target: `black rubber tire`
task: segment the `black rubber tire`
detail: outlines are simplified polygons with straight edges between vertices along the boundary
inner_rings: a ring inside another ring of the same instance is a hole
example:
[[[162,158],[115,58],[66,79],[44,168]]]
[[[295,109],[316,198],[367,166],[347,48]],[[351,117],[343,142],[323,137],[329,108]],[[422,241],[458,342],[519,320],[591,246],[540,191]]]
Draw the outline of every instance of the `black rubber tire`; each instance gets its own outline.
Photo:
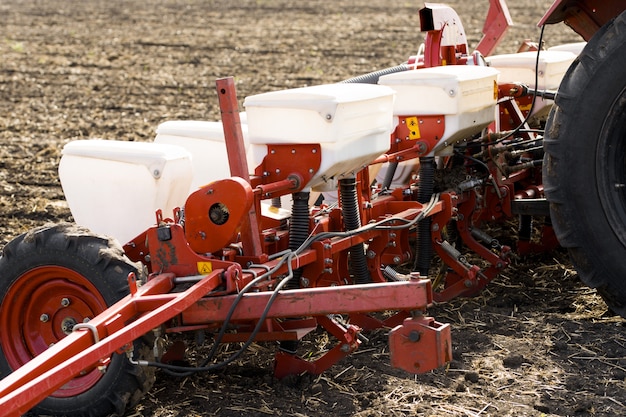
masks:
[[[106,304],[105,309],[128,294],[127,276],[133,271],[140,277],[136,265],[126,258],[120,245],[115,241],[102,236],[95,235],[84,229],[71,224],[60,224],[40,227],[17,237],[6,245],[0,258],[0,302],[10,306],[11,300],[5,299],[6,295],[16,288],[28,288],[28,284],[21,280],[35,277],[36,268],[53,271],[59,267],[76,272],[81,279],[86,279],[95,287]],[[66,397],[50,396],[30,411],[28,415],[103,417],[113,415],[122,416],[127,408],[135,405],[154,384],[154,369],[132,365],[125,355],[113,354],[106,372],[92,385]],[[154,359],[150,337],[134,341],[134,359]],[[0,378],[12,372],[7,353],[16,344],[0,340]],[[64,292],[61,284],[57,295]],[[81,294],[88,294],[90,290],[84,290]],[[23,324],[16,324],[17,329]]]
[[[597,290],[614,312],[626,318],[626,203],[626,11],[594,35],[569,69],[560,87],[546,126],[544,150],[543,178],[546,196],[550,203],[552,222],[561,245],[566,247],[582,281]]]

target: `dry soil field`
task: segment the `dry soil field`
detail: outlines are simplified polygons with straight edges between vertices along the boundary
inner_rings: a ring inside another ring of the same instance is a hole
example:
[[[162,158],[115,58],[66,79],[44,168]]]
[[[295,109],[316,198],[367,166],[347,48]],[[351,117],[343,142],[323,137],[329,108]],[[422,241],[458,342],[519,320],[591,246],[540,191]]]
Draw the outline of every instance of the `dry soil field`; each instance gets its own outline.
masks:
[[[30,228],[51,221],[71,220],[56,173],[62,147],[69,140],[97,137],[140,141],[151,141],[157,124],[170,119],[218,119],[214,80],[219,77],[234,76],[240,97],[278,89],[333,82],[402,62],[417,51],[423,37],[419,30],[418,9],[424,5],[418,1],[325,0],[174,0],[128,1],[0,0],[0,245]],[[377,333],[354,355],[320,376],[303,376],[281,381],[272,378],[273,345],[255,345],[239,362],[222,371],[178,380],[159,373],[153,389],[129,416],[351,416],[626,416],[626,340],[623,320],[612,315],[593,291],[581,286],[563,251],[522,259],[478,297],[437,306],[430,312],[440,320],[453,325],[454,360],[449,367],[416,377],[390,368],[385,334]],[[539,39],[539,30],[534,26],[550,2],[545,0],[520,0],[509,4],[514,23],[498,52],[515,52],[524,38]],[[450,1],[462,17],[471,47],[478,43],[488,1]],[[563,27],[548,27],[544,38],[547,46],[579,39]],[[310,340],[307,346],[314,351],[322,340]],[[201,354],[202,347],[190,355]]]

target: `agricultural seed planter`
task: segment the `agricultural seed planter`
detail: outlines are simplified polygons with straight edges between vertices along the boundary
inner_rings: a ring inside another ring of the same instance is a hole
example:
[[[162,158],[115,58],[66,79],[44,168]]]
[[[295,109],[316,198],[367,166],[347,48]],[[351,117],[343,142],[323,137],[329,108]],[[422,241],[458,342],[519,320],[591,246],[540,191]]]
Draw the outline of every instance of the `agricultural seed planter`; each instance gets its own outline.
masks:
[[[518,54],[490,56],[511,20],[503,1],[492,0],[481,43],[470,53],[460,19],[450,7],[429,3],[420,12],[421,29],[426,35],[423,52],[399,66],[334,84],[273,92],[245,98],[246,113],[239,114],[232,78],[217,80],[222,122],[172,121],[159,126],[155,142],[77,141],[65,146],[58,172],[76,224],[43,225],[6,244],[0,262],[0,405],[6,416],[18,416],[30,410],[44,415],[93,416],[121,415],[151,387],[156,367],[179,376],[218,369],[237,359],[252,342],[277,342],[275,376],[323,372],[359,347],[367,330],[388,327],[391,365],[413,373],[427,372],[451,361],[450,327],[426,315],[430,304],[477,294],[508,265],[515,251],[488,234],[484,225],[520,216],[517,254],[553,249],[559,241],[568,247],[584,281],[595,287],[615,311],[625,315],[626,288],[619,260],[624,248],[624,104],[624,2],[608,2],[590,8],[590,1],[556,1],[541,24],[564,20],[590,42],[539,51],[530,44]],[[178,345],[168,346],[168,335],[182,333],[214,338],[206,359],[193,367],[176,365]],[[298,356],[298,341],[319,327],[337,339],[334,346],[309,361]],[[241,350],[224,360],[215,360],[220,343],[241,342]],[[539,238],[533,235],[533,218],[544,219]]]

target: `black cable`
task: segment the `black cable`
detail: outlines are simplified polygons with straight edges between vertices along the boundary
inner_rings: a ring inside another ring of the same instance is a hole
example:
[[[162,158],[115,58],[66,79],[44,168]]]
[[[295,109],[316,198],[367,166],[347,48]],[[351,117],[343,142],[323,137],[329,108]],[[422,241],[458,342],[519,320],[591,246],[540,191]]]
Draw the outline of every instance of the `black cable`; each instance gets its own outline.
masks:
[[[545,25],[542,25],[541,27],[538,46],[537,55],[535,63],[535,80],[534,84],[535,88],[533,91],[533,97],[531,102],[531,106],[523,122],[503,137],[493,142],[494,143],[498,143],[520,132],[523,126],[526,125],[531,116],[532,112],[533,112],[538,94],[537,93],[537,89],[539,73],[539,59],[543,40]]]
[[[455,151],[458,155],[463,157],[464,158],[476,163],[483,167],[489,174],[490,172],[490,170],[487,164],[484,162],[480,160],[469,155],[463,153],[459,151]]]
[[[173,365],[156,362],[144,361],[135,362],[140,365],[157,367],[165,370],[168,374],[179,377],[184,377],[192,375],[195,373],[211,371],[219,369],[231,363],[235,360],[253,343],[256,336],[260,330],[271,307],[282,287],[286,285],[293,275],[291,260],[293,256],[283,258],[289,260],[288,265],[288,275],[281,280],[273,291],[255,327],[245,343],[241,346],[239,350],[223,361],[212,365],[205,366],[214,356],[220,342],[216,338],[212,350],[205,360],[202,366],[193,367]],[[239,294],[237,299],[233,302],[221,329],[219,339],[221,339],[239,301],[244,293],[243,289]],[[274,269],[282,265],[282,260]],[[245,287],[251,286],[252,282]]]

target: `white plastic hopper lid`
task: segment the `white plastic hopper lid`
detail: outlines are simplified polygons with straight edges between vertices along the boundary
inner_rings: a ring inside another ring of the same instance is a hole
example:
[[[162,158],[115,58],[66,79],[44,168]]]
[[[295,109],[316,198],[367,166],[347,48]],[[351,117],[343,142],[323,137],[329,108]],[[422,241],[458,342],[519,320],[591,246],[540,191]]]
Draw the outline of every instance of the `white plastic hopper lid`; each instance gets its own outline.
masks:
[[[587,44],[587,42],[583,41],[579,42],[563,44],[554,46],[548,48],[548,51],[562,51],[569,52],[573,53],[578,56],[582,51]]]
[[[210,138],[213,136],[208,134],[208,132],[223,132],[222,123],[215,121],[180,120],[172,120],[161,123],[157,126],[156,133],[159,135],[166,135],[187,137],[196,138]]]
[[[157,135],[161,135],[174,136],[223,142],[224,138],[223,126],[221,121],[209,121],[187,120],[172,120],[161,123],[156,130]],[[245,114],[241,113],[240,118],[243,133],[247,132],[247,126],[245,123]]]
[[[244,107],[251,107],[290,108],[315,111],[328,121],[333,120],[339,104],[369,100],[394,95],[394,91],[388,87],[371,84],[343,83],[336,83],[269,92],[247,97],[244,101]]]
[[[449,66],[442,66],[404,71],[385,75],[380,77],[379,83],[383,85],[404,85],[409,84],[445,86],[453,82],[458,82],[496,76],[500,73],[497,69],[483,66],[461,65],[451,65]]]
[[[504,68],[509,67],[517,67],[521,65],[534,69],[534,64],[537,58],[537,52],[529,51],[531,52],[526,52],[511,54],[495,55],[485,58],[486,60],[491,66]],[[572,61],[577,57],[573,52],[561,50],[549,50],[547,51],[541,51],[539,55],[540,62],[545,63],[551,63]]]
[[[400,87],[410,85],[440,88],[444,91],[451,97],[455,97],[461,84],[467,81],[481,80],[487,78],[496,78],[500,72],[496,69],[484,66],[456,65],[451,65],[411,70],[389,74],[379,77],[379,84]]]
[[[63,148],[62,154],[88,158],[101,159],[129,163],[139,165],[144,165],[155,178],[160,178],[167,161],[185,158],[190,159],[191,157],[190,153],[182,147],[175,145],[164,144],[149,142],[136,142],[118,141],[99,139],[93,139],[89,140],[78,140],[67,143]]]

